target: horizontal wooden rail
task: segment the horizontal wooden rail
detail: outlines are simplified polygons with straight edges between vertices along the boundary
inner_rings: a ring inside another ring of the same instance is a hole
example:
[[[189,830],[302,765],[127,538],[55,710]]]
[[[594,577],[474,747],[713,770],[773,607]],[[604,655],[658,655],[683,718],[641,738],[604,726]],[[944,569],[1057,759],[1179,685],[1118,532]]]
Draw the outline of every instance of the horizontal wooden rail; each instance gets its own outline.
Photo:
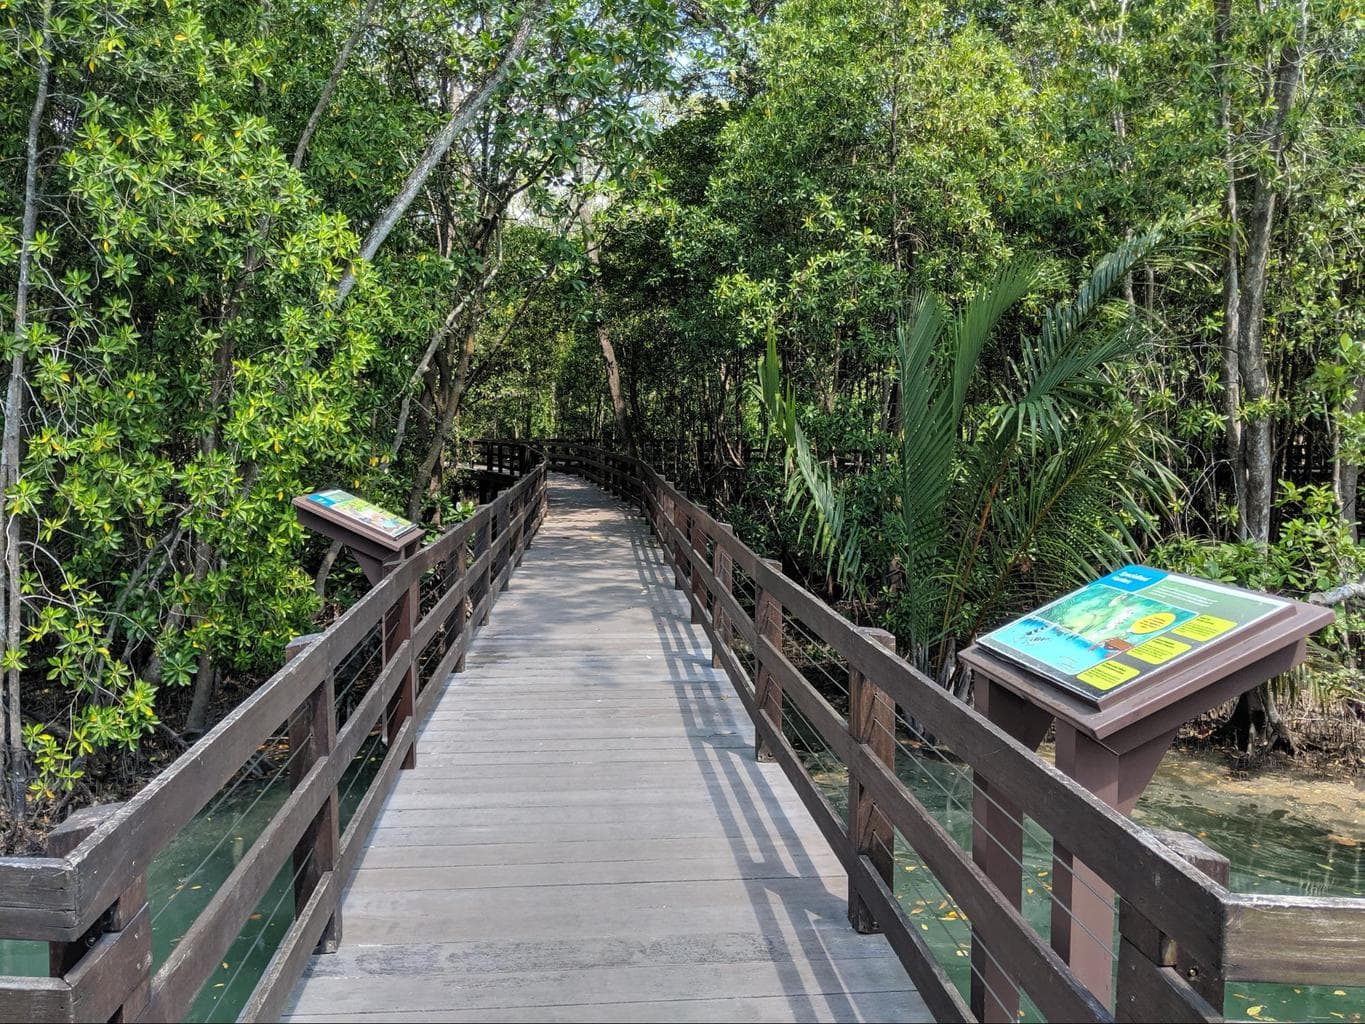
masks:
[[[417,730],[442,688],[440,681],[461,665],[474,628],[484,621],[545,515],[547,461],[541,449],[523,442],[484,442],[485,466],[506,476],[503,492],[411,557],[390,566],[388,575],[269,679],[126,804],[86,815],[54,835],[54,857],[0,858],[0,938],[48,941],[52,951],[53,978],[0,977],[0,1020],[182,1020],[284,867],[293,866],[294,918],[238,1019],[272,1019],[319,943],[332,949],[340,933],[339,900],[397,772],[413,763]],[[279,741],[282,730],[288,731],[290,793],[178,941],[166,962],[153,969],[145,881],[152,860],[239,774],[265,744]],[[338,822],[339,784],[378,730],[389,740],[383,760],[342,833]],[[362,662],[353,681],[359,697],[339,730],[334,676],[353,657]],[[382,660],[370,679],[361,677],[370,661],[359,656],[369,645]]]
[[[733,532],[641,459],[570,440],[539,441],[553,470],[579,474],[635,504],[653,525],[697,622],[712,641],[713,663],[726,672],[755,724],[760,746],[779,763],[850,874],[851,898],[875,918],[937,1019],[973,1019],[973,1013],[891,894],[889,866],[866,853],[860,831],[869,820],[887,820],[970,921],[994,961],[1050,1020],[1221,1019],[1222,982],[1233,979],[1365,986],[1365,901],[1232,894],[1181,844],[1153,834],[1099,799],[942,688],[736,538]],[[764,625],[772,613],[746,609],[733,593],[736,573],[748,579],[757,600],[777,604],[777,619],[829,646],[865,690],[859,699],[897,706],[965,766],[1000,799],[1011,802],[1116,890],[1123,906],[1118,998],[1113,1008],[1098,1001],[1019,911],[1018,897],[1001,892],[894,772],[894,756],[859,737],[791,659],[782,639],[789,634]],[[783,728],[783,705],[800,715],[847,768],[859,811],[844,822],[804,766]]]

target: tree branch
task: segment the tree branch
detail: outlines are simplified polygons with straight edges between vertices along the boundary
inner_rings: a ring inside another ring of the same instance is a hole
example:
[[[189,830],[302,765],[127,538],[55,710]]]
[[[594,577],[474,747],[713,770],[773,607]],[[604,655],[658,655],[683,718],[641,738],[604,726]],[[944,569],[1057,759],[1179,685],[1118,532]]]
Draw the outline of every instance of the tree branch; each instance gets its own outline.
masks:
[[[466,95],[450,119],[432,139],[418,164],[412,169],[399,192],[372,225],[363,242],[357,261],[370,261],[406,212],[429,177],[456,139],[483,110],[507,78],[513,65],[525,50],[546,0],[530,0],[515,33],[505,49],[497,66],[474,91]],[[334,301],[334,307],[342,304],[356,284],[353,270],[348,269],[339,283]]]

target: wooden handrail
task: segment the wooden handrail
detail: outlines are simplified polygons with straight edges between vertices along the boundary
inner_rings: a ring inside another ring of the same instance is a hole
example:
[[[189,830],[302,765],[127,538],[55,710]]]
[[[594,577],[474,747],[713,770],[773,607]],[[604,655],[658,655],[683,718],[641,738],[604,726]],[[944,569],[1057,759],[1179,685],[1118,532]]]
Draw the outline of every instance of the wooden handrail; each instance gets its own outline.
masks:
[[[461,669],[473,629],[484,622],[544,515],[548,468],[581,474],[635,504],[654,526],[692,613],[753,721],[760,751],[780,765],[849,875],[851,923],[882,930],[937,1019],[970,1020],[974,1014],[894,897],[885,831],[898,832],[964,913],[1006,977],[1053,1020],[1220,1019],[1224,981],[1244,980],[1365,985],[1365,901],[1231,894],[1200,859],[1119,814],[896,656],[890,636],[858,627],[763,558],[642,460],[572,441],[526,442],[482,441],[484,469],[516,483],[403,563],[131,801],[67,835],[49,857],[0,859],[0,937],[46,940],[53,948],[53,978],[0,978],[0,1019],[181,1018],[282,867],[295,865],[295,918],[248,1001],[241,1020],[274,1018],[315,947],[336,941],[340,898],[370,829],[449,673]],[[1097,872],[1121,897],[1118,1001],[1115,1013],[1094,998],[894,771],[894,749],[882,737],[899,704],[975,773]],[[268,740],[289,727],[291,793],[186,932],[174,954],[153,973],[144,877],[152,860]],[[848,769],[851,813],[845,821],[805,767],[782,727],[785,707],[802,716]],[[783,641],[790,626],[810,634],[848,664],[852,723],[840,715],[791,659]],[[343,831],[337,818],[337,788],[343,774],[379,728],[389,737],[388,752]],[[340,729],[333,693],[338,666],[376,640],[385,658]],[[746,608],[734,584],[748,580],[757,604]]]
[[[1120,924],[1143,932],[1124,936],[1118,1010],[1123,1019],[1221,1019],[1222,982],[1235,979],[1365,986],[1365,901],[1234,894],[1172,846],[1099,799],[897,656],[884,637],[871,636],[745,545],[725,526],[642,460],[579,442],[541,441],[551,469],[580,474],[638,506],[651,523],[674,569],[675,582],[712,644],[714,665],[725,670],[755,724],[760,749],[777,760],[849,873],[855,920],[864,912],[875,918],[937,1019],[972,1019],[972,1013],[890,893],[888,870],[858,840],[858,820],[845,826],[782,732],[782,703],[796,708],[848,770],[855,813],[865,822],[879,816],[890,822],[968,917],[992,957],[1051,1020],[1112,1020],[1115,1015],[1090,994],[1068,967],[895,774],[884,750],[868,742],[861,723],[850,727],[783,651],[780,623],[784,617],[838,653],[855,679],[861,704],[884,700],[900,706],[996,792],[1013,803],[1113,887],[1127,911]],[[747,611],[732,593],[735,574],[749,578],[764,608]],[[1182,963],[1212,965],[1196,985],[1176,969],[1175,949]]]
[[[241,1019],[273,1018],[319,942],[332,948],[340,933],[339,898],[398,770],[413,763],[416,728],[429,712],[446,676],[461,664],[475,625],[483,623],[545,515],[547,462],[541,449],[521,441],[486,444],[489,464],[517,472],[503,492],[393,570],[132,799],[82,829],[56,857],[0,859],[0,938],[44,940],[52,946],[55,978],[0,977],[0,1020],[182,1019],[283,867],[294,865],[295,919],[247,1003]],[[211,800],[236,778],[262,745],[287,727],[291,792],[183,935],[168,960],[153,971],[144,879],[151,862]],[[338,785],[376,728],[385,731],[389,749],[343,833],[338,826]],[[338,729],[333,676],[346,659],[377,638],[383,662],[342,727]],[[433,582],[440,590],[421,615],[423,588]]]

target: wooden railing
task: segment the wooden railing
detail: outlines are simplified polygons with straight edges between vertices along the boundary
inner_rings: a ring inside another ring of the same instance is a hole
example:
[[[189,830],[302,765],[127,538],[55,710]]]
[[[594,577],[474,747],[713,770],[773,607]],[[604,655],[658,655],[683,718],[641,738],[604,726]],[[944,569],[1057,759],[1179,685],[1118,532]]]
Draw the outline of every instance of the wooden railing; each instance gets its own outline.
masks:
[[[538,448],[503,442],[491,450],[489,465],[514,462],[522,477],[489,504],[393,569],[325,632],[298,648],[287,664],[127,803],[80,812],[52,835],[45,858],[0,858],[0,938],[48,942],[51,977],[0,977],[0,1019],[30,1021],[181,1020],[282,872],[291,876],[293,918],[238,1019],[274,1019],[314,949],[334,949],[341,933],[340,895],[398,771],[413,764],[415,736],[451,672],[460,670],[474,626],[483,624],[545,514],[545,463]],[[147,899],[148,866],[200,812],[246,779],[262,749],[286,752],[288,794],[161,964],[153,965],[153,918]],[[343,823],[340,786],[344,777],[360,798]],[[386,750],[371,777],[366,749]]]
[[[1225,888],[1227,861],[1189,837],[1153,833],[1117,812],[898,657],[890,634],[856,626],[734,537],[734,533],[641,460],[571,442],[541,442],[552,469],[579,474],[637,505],[650,520],[674,567],[675,579],[712,644],[714,665],[724,668],[755,724],[759,755],[778,761],[849,875],[849,919],[855,928],[882,930],[937,1020],[1011,1019],[1021,990],[1048,1020],[1222,1020],[1224,985],[1235,980],[1365,987],[1365,900],[1237,894]],[[910,729],[922,745],[971,774],[977,796],[987,782],[991,799],[1014,828],[1032,822],[1111,885],[1119,897],[1119,940],[1101,937],[1116,961],[1117,987],[1113,1006],[1096,998],[1021,912],[1021,893],[997,889],[979,863],[993,840],[976,821],[971,851],[957,841],[896,772],[897,734]],[[965,999],[893,893],[894,854],[898,839],[934,878],[957,914],[971,921],[971,986]],[[793,741],[797,719],[848,770],[847,812],[841,814],[807,769]],[[796,663],[802,643],[819,645],[842,669],[844,715]]]

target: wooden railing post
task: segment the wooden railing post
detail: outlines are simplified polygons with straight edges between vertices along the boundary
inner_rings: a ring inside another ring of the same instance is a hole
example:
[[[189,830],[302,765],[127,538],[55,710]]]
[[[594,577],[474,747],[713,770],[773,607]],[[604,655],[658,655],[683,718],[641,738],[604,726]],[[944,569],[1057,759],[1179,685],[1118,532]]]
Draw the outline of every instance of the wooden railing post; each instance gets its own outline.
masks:
[[[542,522],[548,514],[548,478],[545,471],[539,471],[536,485],[538,506],[537,517],[537,526]]]
[[[530,506],[524,491],[515,501],[511,510],[512,519],[519,519],[512,542],[512,553],[514,566],[520,567],[523,560],[525,539],[530,518],[529,510]],[[522,516],[523,510],[527,514]]]
[[[655,517],[654,526],[656,534],[666,553],[669,549],[665,525],[672,521],[671,500],[663,487],[659,485],[656,479],[656,488]]]
[[[674,583],[675,589],[681,590],[685,587],[686,578],[684,566],[684,558],[681,545],[688,534],[688,518],[684,502],[670,501],[672,516],[672,525],[679,536],[673,538],[666,546],[670,553],[674,570]]]
[[[334,751],[337,730],[334,675],[330,672],[296,711],[289,721],[290,789],[298,789],[316,763]],[[313,893],[326,874],[336,869],[340,850],[339,807],[337,789],[333,787],[300,839],[293,852],[295,912],[301,914]],[[334,902],[331,914],[315,950],[324,953],[336,952],[341,936],[340,899]]]
[[[469,560],[468,541],[462,541],[451,554],[454,564],[451,576],[451,586],[459,586],[467,575]],[[457,611],[455,633],[452,643],[458,643],[463,640],[469,625],[468,621],[472,611],[469,592],[467,591]],[[453,672],[459,673],[465,671],[466,654],[461,652],[453,667]]]
[[[510,571],[504,572],[510,565],[513,557],[512,538],[506,537],[500,548],[500,555],[494,559],[497,575],[502,577],[499,590],[504,592],[510,585]],[[495,513],[497,529],[494,535],[495,539],[503,539],[510,529],[511,515],[511,504],[510,500],[502,505],[500,509],[495,508]]]
[[[474,557],[476,562],[490,550],[492,537],[491,514],[488,514],[479,526],[475,535]],[[491,589],[491,557],[480,572],[477,586],[474,590],[472,598],[475,611]],[[487,624],[489,609],[485,608],[476,625],[480,627]]]
[[[714,539],[712,566],[718,592],[731,593],[733,584],[733,558],[727,544],[733,536],[733,530],[729,523],[718,523],[718,534]],[[712,660],[712,667],[721,667],[719,648],[728,648],[732,643],[733,629],[718,597],[712,604],[713,628],[715,639]]]
[[[1119,923],[1120,934],[1115,1019],[1121,1022],[1222,1020],[1225,983],[1221,961],[1212,963],[1196,961],[1124,899],[1120,901]],[[1229,876],[1229,860],[1190,834],[1164,830],[1152,830],[1162,842],[1215,881],[1226,886]]]
[[[704,574],[693,565],[691,569],[691,589],[694,602],[691,614],[691,624],[699,624],[702,620],[702,609],[706,608],[707,590]],[[698,517],[692,517],[690,533],[690,542],[693,549],[705,559],[707,538]]]
[[[756,652],[757,671],[755,713],[767,715],[777,733],[781,735],[783,722],[783,693],[780,685],[766,667],[761,653]],[[780,601],[759,584],[755,604],[755,627],[758,635],[767,639],[780,651],[783,641],[783,611]],[[774,755],[760,735],[756,743],[756,759],[760,761],[773,761]],[[775,573],[781,573],[781,562],[762,558],[761,563]]]
[[[121,1022],[139,1020],[149,1002],[152,974],[152,933],[148,906],[146,875],[138,875],[84,936],[74,942],[49,942],[49,977],[66,978],[78,1000],[73,1007],[77,1019],[95,1019]],[[63,858],[76,849],[95,829],[123,806],[118,803],[89,806],[73,813],[46,837],[46,854]],[[118,970],[82,978],[83,959],[98,946],[112,942],[119,943]]]
[[[895,705],[891,697],[856,668],[850,668],[848,682],[849,705],[847,722],[852,742],[868,746],[876,759],[895,771]],[[850,769],[847,820],[848,833],[853,859],[866,854],[889,887],[894,883],[894,830],[885,815],[879,809],[854,772]],[[863,935],[881,930],[850,878],[848,901],[848,918],[854,929]],[[858,631],[866,638],[894,652],[896,638],[886,630],[865,628]]]
[[[415,584],[406,589],[384,617],[383,636],[383,664],[389,664],[403,644],[413,636],[420,600],[419,587]],[[393,742],[407,719],[416,715],[416,668],[410,658],[388,707],[386,735],[389,742]],[[402,769],[415,768],[415,743],[404,757]]]

